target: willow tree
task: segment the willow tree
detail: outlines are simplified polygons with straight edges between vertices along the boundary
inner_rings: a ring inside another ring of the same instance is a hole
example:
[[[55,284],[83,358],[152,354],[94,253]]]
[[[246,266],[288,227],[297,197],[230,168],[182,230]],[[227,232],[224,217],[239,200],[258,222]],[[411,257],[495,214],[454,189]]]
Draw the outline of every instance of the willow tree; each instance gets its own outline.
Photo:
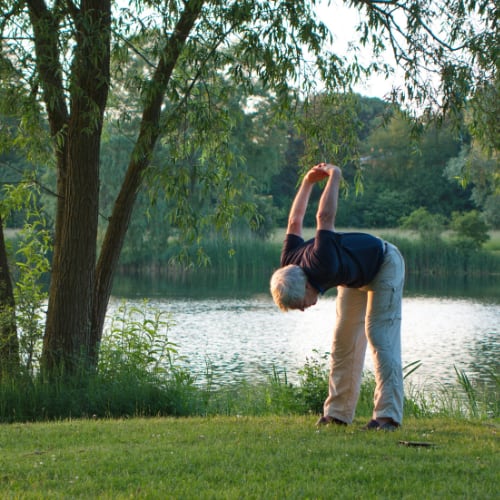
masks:
[[[442,5],[428,0],[409,2],[354,0],[346,2],[361,12],[360,43],[373,44],[375,59],[365,67],[356,61],[349,65],[335,50],[329,32],[313,13],[316,2],[237,0],[157,0],[122,2],[107,0],[0,0],[1,22],[0,77],[4,92],[16,103],[23,118],[19,132],[29,147],[29,136],[35,123],[48,130],[52,151],[51,165],[56,173],[56,197],[54,247],[42,359],[45,369],[64,368],[67,373],[76,372],[82,361],[90,367],[95,366],[114,275],[138,191],[154,169],[166,195],[177,202],[171,218],[195,238],[200,222],[225,229],[233,217],[246,181],[238,174],[238,162],[226,142],[233,119],[224,106],[222,90],[214,100],[211,93],[222,76],[251,94],[254,85],[264,86],[274,97],[277,111],[291,113],[296,95],[306,100],[310,91],[343,92],[372,71],[388,71],[377,59],[384,47],[392,47],[396,63],[406,68],[407,90],[394,95],[399,99],[416,98],[423,102],[431,96],[427,82],[421,79],[421,65],[425,61],[441,72],[442,106],[450,108],[465,100],[485,71],[478,58],[483,40],[473,35],[487,24],[495,6],[487,2],[452,1]],[[98,238],[100,158],[103,124],[127,115],[137,116],[137,132],[131,139],[134,145],[99,249]],[[212,214],[197,214],[190,205],[189,191],[192,181],[202,185],[207,196],[213,197]],[[432,18],[438,14],[452,20],[449,31],[440,35],[432,31]],[[162,140],[170,153],[169,162],[154,166],[155,147]],[[180,166],[188,162],[194,166],[188,179]],[[337,144],[321,145],[323,154],[337,150]],[[474,16],[475,24],[461,22],[463,16]],[[473,71],[477,62],[481,71]]]

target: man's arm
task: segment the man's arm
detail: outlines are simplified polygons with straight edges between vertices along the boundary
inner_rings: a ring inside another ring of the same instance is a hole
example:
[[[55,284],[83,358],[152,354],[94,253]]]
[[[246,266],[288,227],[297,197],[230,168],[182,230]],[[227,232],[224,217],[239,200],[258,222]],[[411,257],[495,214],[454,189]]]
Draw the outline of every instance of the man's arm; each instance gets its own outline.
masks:
[[[320,199],[316,215],[317,229],[321,229],[334,231],[335,227],[335,221],[338,203],[338,198],[340,183],[342,176],[340,168],[330,164],[322,164],[320,167],[325,174],[329,176],[328,180]]]
[[[331,178],[332,169],[336,169],[339,173],[337,183],[339,185],[341,174],[340,169],[329,164],[321,163],[311,168],[304,177],[304,178],[294,200],[289,214],[287,230],[287,234],[293,234],[302,237],[303,225],[303,221],[307,208],[311,192],[314,184],[330,176]],[[337,194],[338,192],[338,185],[337,187]],[[326,190],[328,186],[324,188]]]
[[[303,180],[299,189],[295,197],[289,214],[287,230],[287,234],[293,234],[302,237],[303,221],[306,211],[309,199],[314,183],[307,179],[307,174]]]

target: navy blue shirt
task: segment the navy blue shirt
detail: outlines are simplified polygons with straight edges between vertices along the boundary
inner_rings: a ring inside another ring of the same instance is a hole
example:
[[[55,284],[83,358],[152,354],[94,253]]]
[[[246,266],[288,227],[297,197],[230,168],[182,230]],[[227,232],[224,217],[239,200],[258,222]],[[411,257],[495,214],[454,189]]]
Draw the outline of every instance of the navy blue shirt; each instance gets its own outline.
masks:
[[[371,282],[382,264],[384,252],[384,245],[381,239],[365,233],[339,233],[326,230],[317,230],[315,238],[307,241],[295,234],[287,234],[284,243],[281,255],[281,266],[292,264],[299,265],[305,272],[310,283],[322,293],[328,289],[339,285],[357,288],[364,286]]]

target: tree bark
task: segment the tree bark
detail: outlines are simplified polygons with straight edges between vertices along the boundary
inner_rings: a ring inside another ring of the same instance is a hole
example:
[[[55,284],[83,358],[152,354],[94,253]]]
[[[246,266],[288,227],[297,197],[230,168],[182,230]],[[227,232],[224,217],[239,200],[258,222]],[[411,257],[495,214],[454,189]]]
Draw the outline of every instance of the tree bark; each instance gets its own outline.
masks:
[[[3,377],[15,375],[20,369],[19,344],[16,327],[15,314],[15,303],[12,283],[8,266],[8,261],[3,231],[3,223],[1,215],[0,218],[0,381]]]
[[[73,374],[83,367],[92,365],[89,355],[92,351],[90,334],[96,259],[96,245],[98,218],[100,145],[102,127],[109,86],[110,40],[110,27],[111,17],[109,0],[88,0],[73,14],[77,34],[70,80],[71,110],[66,124],[56,133],[63,134],[64,147],[58,161],[58,207],[56,217],[56,239],[53,258],[47,317],[42,356],[42,368],[49,373],[60,370],[67,374]],[[56,120],[58,115],[49,111],[49,119]]]

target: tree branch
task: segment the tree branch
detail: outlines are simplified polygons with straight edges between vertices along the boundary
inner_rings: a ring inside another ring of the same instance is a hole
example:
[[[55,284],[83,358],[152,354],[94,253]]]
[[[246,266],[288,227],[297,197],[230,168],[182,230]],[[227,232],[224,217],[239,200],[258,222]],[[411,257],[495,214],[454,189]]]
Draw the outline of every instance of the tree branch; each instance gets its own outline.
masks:
[[[135,45],[115,30],[113,30],[113,34],[118,38],[122,40],[136,55],[146,63],[149,67],[154,68],[156,67],[154,63],[149,60]]]
[[[48,188],[43,184],[35,177],[31,178],[13,182],[0,182],[0,185],[14,185],[27,184],[31,183],[37,185],[41,190],[48,194],[57,198],[59,196],[55,192]],[[23,176],[24,172],[23,170],[3,161],[0,160],[0,164],[5,167]]]
[[[171,36],[166,43],[150,85],[146,92],[150,92],[143,111],[139,135],[120,191],[115,202],[106,232],[97,264],[94,297],[94,306],[92,322],[92,334],[99,342],[101,335],[110,294],[112,281],[132,212],[133,206],[141,183],[144,170],[148,165],[159,134],[159,123],[164,96],[173,71],[187,39],[202,10],[205,0],[185,0],[185,8],[180,17]]]
[[[368,10],[372,10],[378,13],[381,17],[380,20],[386,29],[391,40],[395,37],[392,36],[392,26],[408,41],[410,37],[406,31],[401,28],[394,18],[393,13],[399,10],[405,13],[407,19],[414,18],[419,26],[440,46],[451,52],[463,50],[466,46],[465,44],[455,47],[452,46],[436,35],[426,22],[420,15],[416,14],[409,8],[407,4],[392,0],[360,0],[352,4],[358,3],[365,5]],[[381,18],[386,18],[385,23]],[[388,7],[392,7],[389,13]]]
[[[63,73],[59,58],[58,37],[59,30],[50,11],[43,0],[27,0],[31,21],[33,26],[36,57],[40,75],[52,136],[55,137],[63,131],[68,121],[68,111],[65,100],[62,78]]]

